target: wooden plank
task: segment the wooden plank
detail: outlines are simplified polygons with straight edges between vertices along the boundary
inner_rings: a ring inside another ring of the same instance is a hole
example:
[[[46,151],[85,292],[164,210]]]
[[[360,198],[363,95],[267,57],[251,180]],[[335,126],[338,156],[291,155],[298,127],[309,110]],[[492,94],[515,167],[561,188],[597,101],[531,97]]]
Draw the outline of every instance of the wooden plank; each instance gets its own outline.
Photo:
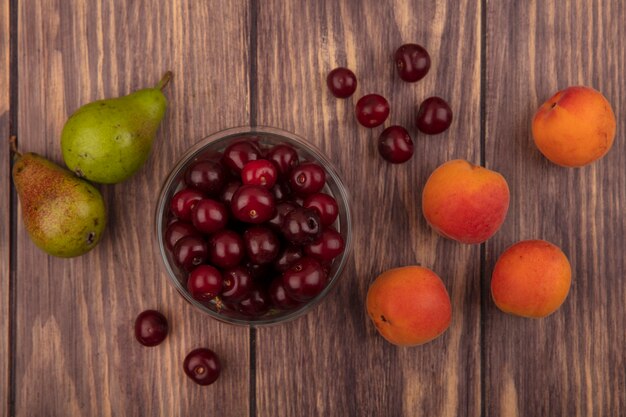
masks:
[[[10,23],[9,2],[3,2],[0,6],[0,65],[1,69],[0,74],[0,144],[0,185],[0,240],[0,399],[0,415],[9,416],[10,386],[10,304],[11,300],[10,291],[10,250],[10,186],[11,182],[10,167],[11,156],[7,142],[10,132],[10,45]]]
[[[258,3],[258,124],[283,128],[303,136],[323,150],[341,170],[353,198],[355,240],[354,255],[338,286],[323,304],[303,318],[281,326],[258,329],[256,373],[258,415],[285,416],[323,415],[334,416],[360,415],[377,416],[419,415],[480,416],[480,246],[463,246],[436,236],[426,225],[421,212],[421,190],[428,174],[447,159],[464,158],[480,163],[480,2],[470,1],[417,5],[409,1],[313,2],[288,2],[269,0]],[[378,274],[389,268],[418,263],[431,268],[442,277],[451,295],[453,306],[452,326],[444,336],[420,348],[396,348],[379,337],[365,314],[364,301],[368,286]],[[449,100],[457,118],[449,131],[437,137],[415,136],[415,157],[405,165],[393,166],[380,159],[374,143],[382,128],[371,130],[360,127],[354,117],[354,105],[360,96],[376,91],[391,99],[391,116],[385,125],[402,124],[415,134],[414,120],[417,105],[429,95],[439,95]],[[433,67],[425,79],[416,84],[406,84],[397,77],[392,57],[396,48],[407,41],[421,43],[431,52]],[[337,65],[353,68],[360,83],[355,95],[346,101],[333,98],[326,88],[325,75]]]
[[[100,187],[108,204],[109,224],[103,240],[95,250],[82,257],[69,260],[50,258],[33,246],[21,225],[18,230],[16,415],[183,416],[242,416],[248,412],[249,350],[249,330],[220,324],[190,307],[167,282],[157,252],[153,228],[153,215],[161,182],[183,152],[202,137],[217,130],[249,123],[248,54],[248,3],[244,1],[134,1],[72,2],[49,0],[38,2],[19,1],[19,129],[22,149],[37,152],[61,162],[59,139],[64,120],[80,105],[99,98],[117,96],[155,83],[167,68],[175,73],[166,93],[171,103],[147,164],[136,176],[120,185]],[[220,354],[225,368],[219,382],[208,388],[195,385],[183,374],[182,363],[187,351],[200,346],[208,346]],[[133,323],[137,314],[147,308],[158,308],[168,316],[172,330],[166,342],[155,348],[144,348],[134,340]]]
[[[483,282],[485,335],[485,405],[487,416],[626,416],[624,348],[626,344],[626,291],[623,282],[626,235],[626,144],[622,122],[626,106],[624,69],[626,62],[626,3],[619,1],[505,2],[489,0],[487,11],[486,165],[501,172],[508,180],[513,195],[509,215],[501,231],[486,246],[486,278]],[[604,159],[582,169],[567,169],[551,164],[534,147],[530,130],[532,117],[539,105],[559,89],[580,84],[591,86],[603,92],[612,104],[618,120],[618,131],[614,147]],[[559,245],[569,257],[573,270],[573,280],[569,297],[558,312],[542,320],[521,319],[499,312],[489,297],[490,276],[495,261],[506,247],[518,240],[534,238],[545,239]]]

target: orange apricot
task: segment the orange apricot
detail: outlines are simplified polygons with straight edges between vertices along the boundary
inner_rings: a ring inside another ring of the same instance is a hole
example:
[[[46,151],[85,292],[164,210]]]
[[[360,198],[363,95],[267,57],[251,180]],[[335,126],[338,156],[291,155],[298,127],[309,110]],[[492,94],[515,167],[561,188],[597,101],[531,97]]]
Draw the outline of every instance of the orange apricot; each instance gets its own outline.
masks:
[[[440,335],[449,327],[452,311],[449,295],[442,281],[432,270],[419,266],[408,266],[389,270],[378,276],[369,289],[366,300],[366,307],[368,314],[380,334],[390,343],[400,346],[412,346],[427,343]]]
[[[493,300],[499,309],[507,313],[530,318],[540,318],[548,316],[557,310],[564,302],[568,294],[571,283],[571,269],[569,261],[560,248],[549,242],[541,240],[526,240],[517,243],[506,249],[499,258],[492,273],[491,290]]]
[[[588,164],[604,156],[610,149],[614,141],[616,126],[615,115],[608,100],[597,90],[582,86],[573,86],[560,91],[555,94],[539,107],[532,121],[532,132],[535,144],[544,156],[554,163],[566,167],[580,167]]]
[[[431,227],[443,236],[465,243],[471,244],[482,243],[495,234],[501,226],[507,214],[510,198],[508,184],[502,175],[496,172],[460,159],[447,162],[435,169],[428,179],[424,187],[422,197],[422,207],[424,216]]]

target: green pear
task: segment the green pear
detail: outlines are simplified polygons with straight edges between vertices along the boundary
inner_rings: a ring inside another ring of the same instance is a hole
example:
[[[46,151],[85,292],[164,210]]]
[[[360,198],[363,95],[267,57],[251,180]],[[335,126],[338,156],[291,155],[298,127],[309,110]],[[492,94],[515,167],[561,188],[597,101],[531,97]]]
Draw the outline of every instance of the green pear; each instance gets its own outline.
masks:
[[[106,225],[106,213],[103,199],[99,191],[86,181],[77,177],[70,171],[34,153],[19,154],[14,147],[17,157],[13,169],[13,178],[21,204],[22,215],[25,227],[32,241],[42,250],[51,255],[65,258],[79,256],[93,249],[100,240]]]
[[[173,74],[168,70],[156,87],[143,89],[122,97],[96,101],[82,106],[67,120],[62,131],[61,142],[63,157],[67,167],[80,177],[99,183],[111,184],[123,181],[133,175],[144,163],[148,157],[158,128],[166,110],[167,100],[162,91]]]

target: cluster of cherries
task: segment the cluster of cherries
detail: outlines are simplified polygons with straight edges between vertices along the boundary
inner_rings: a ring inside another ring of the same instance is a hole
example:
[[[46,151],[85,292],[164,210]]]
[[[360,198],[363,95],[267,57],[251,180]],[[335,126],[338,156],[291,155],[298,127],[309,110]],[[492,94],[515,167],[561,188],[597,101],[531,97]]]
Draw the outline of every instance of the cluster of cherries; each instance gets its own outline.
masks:
[[[452,112],[446,101],[439,97],[434,96],[426,99],[420,104],[416,118],[417,129],[426,134],[433,135],[441,133],[448,129],[452,121]],[[416,44],[404,44],[395,53],[395,62],[400,78],[407,82],[416,82],[423,78],[429,71],[431,63],[430,57],[425,48]],[[395,125],[387,128],[380,134],[378,141],[378,149],[381,156],[386,160],[392,163],[402,163],[407,161],[412,157],[414,150],[413,142],[407,130],[401,126]],[[379,94],[369,94],[360,98],[357,102],[355,110],[358,122],[365,127],[372,128],[379,126],[385,122],[390,112],[389,101]],[[357,85],[357,79],[354,73],[348,68],[339,67],[331,71],[327,77],[327,85],[332,94],[338,98],[348,98],[355,92]]]
[[[338,217],[339,209],[336,200],[329,194],[322,192],[326,184],[326,170],[315,162],[301,161],[297,151],[291,145],[282,143],[266,148],[251,139],[243,139],[230,144],[221,155],[202,158],[194,162],[185,172],[184,187],[173,196],[170,203],[172,218],[163,238],[173,260],[187,275],[186,287],[192,297],[201,303],[212,304],[221,312],[252,318],[262,316],[271,311],[292,310],[300,307],[316,296],[326,287],[331,262],[344,251],[344,241],[340,233],[332,226]]]

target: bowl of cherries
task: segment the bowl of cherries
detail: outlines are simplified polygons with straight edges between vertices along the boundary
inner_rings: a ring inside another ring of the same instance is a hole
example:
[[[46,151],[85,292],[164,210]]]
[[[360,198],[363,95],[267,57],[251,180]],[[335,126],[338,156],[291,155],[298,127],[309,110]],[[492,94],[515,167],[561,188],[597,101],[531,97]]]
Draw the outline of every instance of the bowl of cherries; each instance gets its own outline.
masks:
[[[221,131],[203,139],[186,152],[168,176],[161,190],[156,211],[156,230],[159,249],[170,282],[187,301],[214,318],[227,323],[254,326],[282,323],[302,315],[309,311],[325,297],[338,280],[349,258],[352,239],[350,204],[347,191],[336,169],[327,157],[304,139],[280,129],[243,127]]]

